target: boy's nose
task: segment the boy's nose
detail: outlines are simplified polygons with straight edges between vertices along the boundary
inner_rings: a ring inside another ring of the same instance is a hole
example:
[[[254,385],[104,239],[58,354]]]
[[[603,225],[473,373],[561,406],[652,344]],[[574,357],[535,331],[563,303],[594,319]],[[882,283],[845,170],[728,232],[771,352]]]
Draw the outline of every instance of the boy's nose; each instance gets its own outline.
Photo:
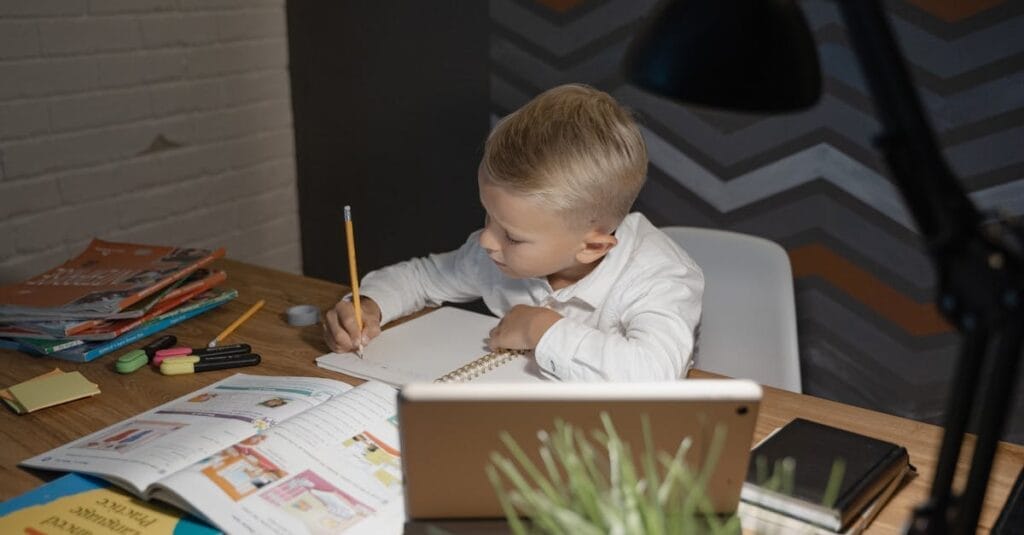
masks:
[[[489,252],[494,252],[499,249],[497,241],[487,226],[485,227],[479,236],[479,240],[480,246]]]

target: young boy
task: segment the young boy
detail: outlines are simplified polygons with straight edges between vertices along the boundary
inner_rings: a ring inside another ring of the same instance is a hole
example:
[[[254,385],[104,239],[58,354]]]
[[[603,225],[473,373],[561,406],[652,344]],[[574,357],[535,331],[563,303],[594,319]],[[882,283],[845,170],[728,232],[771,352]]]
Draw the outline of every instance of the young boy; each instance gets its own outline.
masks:
[[[333,351],[346,352],[371,342],[383,324],[429,305],[483,299],[488,308],[502,320],[490,333],[490,348],[531,349],[541,370],[561,380],[670,380],[680,378],[688,368],[694,346],[694,331],[700,317],[704,280],[701,270],[677,245],[639,213],[627,214],[644,182],[647,164],[646,147],[634,119],[610,95],[584,85],[564,85],[545,92],[499,122],[487,139],[478,175],[479,196],[487,215],[484,228],[473,233],[460,249],[402,262],[367,274],[361,283],[363,331],[358,333],[352,304],[345,298],[325,315],[325,341]]]

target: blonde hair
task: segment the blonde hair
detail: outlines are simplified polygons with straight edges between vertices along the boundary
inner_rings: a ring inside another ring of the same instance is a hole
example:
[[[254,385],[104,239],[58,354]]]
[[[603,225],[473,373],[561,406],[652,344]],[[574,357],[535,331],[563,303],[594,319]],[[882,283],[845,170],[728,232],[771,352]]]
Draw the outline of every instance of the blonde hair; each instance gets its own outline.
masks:
[[[631,114],[607,93],[582,84],[567,84],[544,92],[498,122],[486,141],[482,165],[494,184],[534,197],[563,216],[570,225],[576,227],[597,226],[612,231],[628,213],[645,180],[647,165],[647,150],[638,127]]]

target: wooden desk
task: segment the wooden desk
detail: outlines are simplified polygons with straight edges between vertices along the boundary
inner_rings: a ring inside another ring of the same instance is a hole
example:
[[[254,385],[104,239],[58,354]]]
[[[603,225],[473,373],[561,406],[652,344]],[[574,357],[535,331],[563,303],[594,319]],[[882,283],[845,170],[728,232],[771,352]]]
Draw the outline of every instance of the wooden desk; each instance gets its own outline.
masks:
[[[260,366],[182,376],[165,377],[148,367],[129,375],[117,374],[113,369],[116,353],[89,363],[77,364],[52,359],[36,358],[0,349],[0,384],[14,384],[59,366],[66,371],[77,370],[101,387],[102,395],[19,417],[9,410],[0,410],[0,433],[3,445],[0,451],[0,500],[5,500],[40,485],[38,476],[16,467],[18,462],[122,420],[239,371],[250,374],[316,376],[341,379],[356,384],[358,380],[317,368],[313,359],[325,351],[319,325],[302,328],[289,327],[283,319],[283,310],[293,305],[307,303],[326,309],[344,292],[340,285],[226,260],[218,266],[228,271],[228,286],[239,289],[240,298],[220,308],[168,330],[182,343],[194,347],[202,346],[259,298],[267,301],[265,308],[231,335],[226,343],[246,342],[265,358]],[[804,395],[766,388],[755,433],[756,440],[795,417],[814,419],[905,445],[920,475],[897,494],[872,525],[871,533],[899,533],[913,507],[927,497],[935,465],[942,430],[935,426]],[[992,526],[1024,461],[1024,446],[1000,443],[979,525],[986,531]],[[694,377],[707,377],[711,375],[695,371]]]

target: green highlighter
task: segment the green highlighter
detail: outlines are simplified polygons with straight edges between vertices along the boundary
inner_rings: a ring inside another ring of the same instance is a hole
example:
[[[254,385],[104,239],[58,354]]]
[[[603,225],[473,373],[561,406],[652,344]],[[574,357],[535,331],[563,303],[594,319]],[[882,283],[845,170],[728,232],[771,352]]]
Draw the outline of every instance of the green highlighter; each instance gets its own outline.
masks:
[[[177,343],[176,337],[172,335],[164,335],[143,347],[143,348],[130,351],[120,356],[115,364],[115,369],[118,373],[127,374],[132,373],[144,366],[149,362],[150,356],[158,350],[172,346]]]
[[[144,366],[148,363],[148,357],[143,349],[135,349],[120,356],[115,364],[115,370],[119,373],[126,374],[134,372]]]

